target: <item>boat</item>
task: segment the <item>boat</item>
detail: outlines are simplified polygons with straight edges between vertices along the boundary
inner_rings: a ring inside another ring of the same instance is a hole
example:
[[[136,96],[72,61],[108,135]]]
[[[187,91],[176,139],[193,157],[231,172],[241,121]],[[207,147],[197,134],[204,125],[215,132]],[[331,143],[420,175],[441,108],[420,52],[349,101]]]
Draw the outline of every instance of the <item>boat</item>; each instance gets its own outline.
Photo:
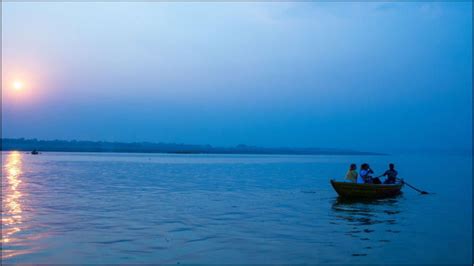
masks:
[[[34,155],[38,155],[39,153],[36,149],[32,151],[31,154]]]
[[[361,184],[345,182],[338,182],[334,180],[330,180],[331,184],[340,197],[344,198],[359,199],[374,199],[392,197],[399,195],[403,186],[403,183],[389,184]]]

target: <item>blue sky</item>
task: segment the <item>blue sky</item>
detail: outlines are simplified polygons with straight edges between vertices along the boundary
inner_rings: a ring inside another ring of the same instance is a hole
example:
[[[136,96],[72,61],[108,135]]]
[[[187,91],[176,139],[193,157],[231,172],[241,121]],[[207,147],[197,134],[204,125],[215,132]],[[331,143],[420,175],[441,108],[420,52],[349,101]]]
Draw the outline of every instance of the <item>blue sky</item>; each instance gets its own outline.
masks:
[[[411,2],[395,3],[236,3],[157,3],[2,3],[2,132],[4,137],[31,137],[43,139],[76,139],[122,141],[152,141],[223,145],[247,144],[265,146],[329,147],[381,151],[404,149],[471,149],[472,142],[472,3]],[[18,79],[25,83],[23,92],[12,92],[11,83]]]

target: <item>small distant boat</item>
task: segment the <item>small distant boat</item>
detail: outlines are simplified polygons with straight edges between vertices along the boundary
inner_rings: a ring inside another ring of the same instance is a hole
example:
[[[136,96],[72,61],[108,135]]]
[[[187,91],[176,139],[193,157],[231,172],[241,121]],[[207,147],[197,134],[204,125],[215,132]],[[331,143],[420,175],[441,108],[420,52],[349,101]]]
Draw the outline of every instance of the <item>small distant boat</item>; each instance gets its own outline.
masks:
[[[37,155],[40,153],[36,150],[34,150],[30,153],[33,155]]]
[[[330,180],[331,184],[340,197],[346,198],[357,199],[374,199],[392,197],[399,195],[403,186],[403,183],[391,184],[361,184],[345,182],[338,182],[334,180]]]

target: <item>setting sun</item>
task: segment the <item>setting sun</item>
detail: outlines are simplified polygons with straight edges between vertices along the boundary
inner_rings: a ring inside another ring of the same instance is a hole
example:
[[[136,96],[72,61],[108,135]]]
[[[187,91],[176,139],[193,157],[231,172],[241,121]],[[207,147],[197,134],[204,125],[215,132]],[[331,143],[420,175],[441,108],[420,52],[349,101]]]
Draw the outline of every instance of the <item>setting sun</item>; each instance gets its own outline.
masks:
[[[14,81],[12,84],[14,90],[18,91],[23,89],[24,87],[24,83],[20,81]]]
[[[16,105],[21,104],[30,103],[39,99],[38,86],[39,83],[32,74],[22,71],[18,74],[18,70],[16,74],[10,74],[6,77],[4,79],[2,83],[3,90],[2,91],[2,95],[11,103]]]

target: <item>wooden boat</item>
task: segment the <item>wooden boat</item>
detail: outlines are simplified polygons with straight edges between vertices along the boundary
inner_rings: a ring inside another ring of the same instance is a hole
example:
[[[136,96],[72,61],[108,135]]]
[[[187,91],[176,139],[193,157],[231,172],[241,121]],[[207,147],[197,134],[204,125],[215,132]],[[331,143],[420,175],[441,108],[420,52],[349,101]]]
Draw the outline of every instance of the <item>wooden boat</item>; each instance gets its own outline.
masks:
[[[392,184],[360,184],[345,182],[338,182],[334,180],[331,180],[331,184],[340,197],[346,198],[359,199],[357,198],[366,199],[371,199],[392,197],[400,194],[403,185],[402,183]]]

